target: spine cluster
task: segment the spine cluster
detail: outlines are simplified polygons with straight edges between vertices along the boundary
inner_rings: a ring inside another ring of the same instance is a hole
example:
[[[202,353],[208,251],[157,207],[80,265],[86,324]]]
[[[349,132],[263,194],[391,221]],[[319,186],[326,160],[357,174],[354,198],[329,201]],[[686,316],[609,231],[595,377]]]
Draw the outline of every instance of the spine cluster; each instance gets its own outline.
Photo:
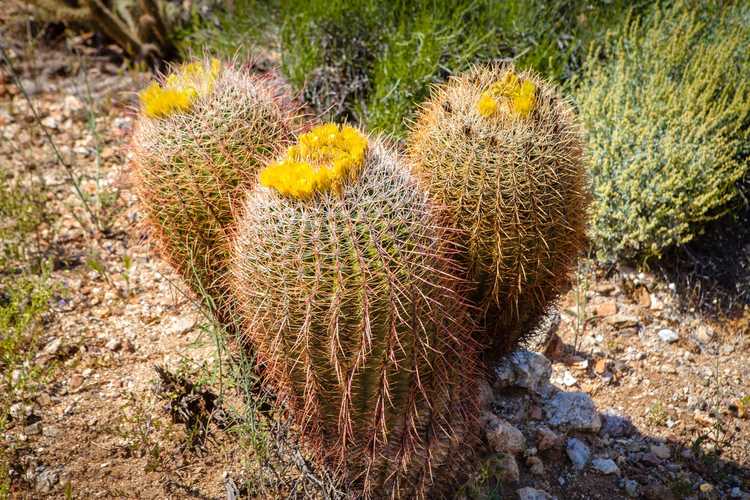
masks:
[[[483,341],[491,346],[495,356],[507,354],[531,331],[550,305],[568,285],[570,272],[585,241],[586,213],[589,199],[587,177],[583,166],[581,132],[571,106],[555,89],[530,72],[517,73],[512,67],[490,67],[475,69],[436,89],[431,99],[424,106],[409,139],[410,156],[415,169],[436,201],[453,211],[452,224],[464,235],[467,245],[464,260],[477,287],[473,299],[484,309],[486,332]]]
[[[213,59],[182,65],[160,83],[155,82],[141,93],[141,111],[133,139],[135,187],[143,208],[149,233],[161,254],[183,277],[198,296],[206,300],[222,321],[231,320],[230,295],[225,282],[228,246],[234,223],[234,213],[245,191],[254,185],[258,170],[283,147],[292,141],[297,123],[296,110],[284,100],[267,80],[250,77]]]
[[[436,492],[430,472],[440,470],[444,481],[463,471],[449,451],[460,436],[473,430],[475,396],[470,389],[476,382],[476,350],[461,289],[448,238],[427,198],[402,162],[379,141],[371,141],[359,175],[342,185],[340,192],[318,192],[314,198],[303,200],[261,186],[249,195],[239,222],[232,269],[233,289],[237,292],[250,339],[264,358],[269,375],[294,410],[302,430],[321,456],[341,468],[367,495],[408,497]]]

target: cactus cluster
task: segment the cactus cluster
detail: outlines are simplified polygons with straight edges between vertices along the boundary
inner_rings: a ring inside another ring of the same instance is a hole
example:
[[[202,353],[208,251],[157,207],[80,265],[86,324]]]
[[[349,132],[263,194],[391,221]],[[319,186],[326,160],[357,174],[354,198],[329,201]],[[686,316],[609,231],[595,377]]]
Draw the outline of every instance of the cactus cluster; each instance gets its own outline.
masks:
[[[314,457],[336,469],[360,497],[433,498],[442,496],[466,476],[474,462],[478,431],[477,387],[482,377],[481,355],[509,352],[566,284],[568,272],[582,244],[587,200],[579,131],[571,108],[550,86],[533,75],[506,68],[477,69],[439,89],[425,108],[410,137],[409,157],[400,156],[389,143],[348,126],[323,124],[303,133],[291,108],[281,105],[268,84],[212,62],[188,64],[142,93],[142,114],[135,136],[138,192],[162,252],[196,290],[207,290],[220,309],[242,318],[242,331],[263,364],[265,379],[287,405]]]
[[[534,326],[568,283],[570,270],[585,242],[585,215],[588,202],[587,180],[582,161],[582,138],[572,107],[553,87],[529,72],[518,73],[510,66],[476,68],[439,88],[424,106],[410,136],[408,147],[414,168],[435,200],[453,210],[453,222],[466,238],[465,262],[476,285],[475,299],[485,312],[487,336],[483,339],[499,355],[509,352]]]
[[[231,67],[224,67],[216,60],[196,62],[179,67],[160,84],[155,82],[141,93],[141,115],[134,134],[134,184],[146,214],[148,229],[162,256],[176,269],[199,296],[212,302],[211,307],[224,322],[230,318],[230,296],[224,280],[231,229],[234,223],[234,212],[246,190],[254,184],[258,170],[292,139],[297,125],[296,110],[278,96],[278,92],[267,80],[247,76]]]
[[[324,125],[300,138],[300,145],[309,145],[305,159],[322,171],[340,155],[326,155],[330,143],[367,144],[353,175],[346,173],[337,188],[321,188],[311,196],[300,197],[277,187],[260,187],[250,194],[240,218],[233,252],[232,277],[251,341],[265,361],[269,377],[294,410],[301,428],[323,460],[333,463],[367,495],[407,497],[435,494],[439,486],[430,474],[439,471],[444,485],[465,469],[455,463],[469,457],[449,452],[472,428],[475,413],[472,386],[476,380],[475,346],[456,268],[449,245],[450,240],[424,192],[398,157],[379,139],[368,140],[353,128]],[[322,133],[328,140],[315,140]]]

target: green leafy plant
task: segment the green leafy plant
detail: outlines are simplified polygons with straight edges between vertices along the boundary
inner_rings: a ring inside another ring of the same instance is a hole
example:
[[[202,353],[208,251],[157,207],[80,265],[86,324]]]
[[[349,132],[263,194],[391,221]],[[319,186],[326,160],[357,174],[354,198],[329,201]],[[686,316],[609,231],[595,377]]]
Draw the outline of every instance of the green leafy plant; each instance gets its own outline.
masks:
[[[284,72],[312,106],[332,121],[347,120],[367,125],[370,130],[404,137],[408,121],[414,117],[417,104],[428,96],[430,86],[469,68],[474,63],[499,59],[513,59],[519,68],[532,68],[559,81],[567,81],[578,68],[588,46],[631,7],[640,11],[646,2],[626,2],[622,0],[585,2],[565,0],[546,1],[434,0],[403,1],[363,0],[282,0],[278,18],[281,25],[280,47]]]
[[[711,2],[699,9],[691,2],[681,1],[666,9],[657,9],[644,20],[629,19],[625,28],[606,45],[603,62],[598,51],[592,51],[576,95],[587,131],[594,193],[592,237],[602,258],[620,257],[643,259],[658,257],[666,250],[695,238],[707,222],[718,219],[732,209],[740,194],[739,183],[748,173],[747,153],[750,135],[750,59],[746,56],[750,50],[749,8],[742,2],[727,5]]]
[[[38,350],[39,320],[48,309],[48,302],[51,297],[53,286],[50,280],[50,265],[44,256],[49,237],[52,232],[49,227],[55,216],[47,211],[47,199],[41,179],[30,176],[25,179],[4,174],[0,169],[4,181],[0,187],[0,333],[0,415],[0,432],[4,427],[7,407],[11,402],[15,390],[34,377],[36,368],[23,368],[24,362],[31,360]],[[12,376],[15,369],[20,369],[21,376]]]

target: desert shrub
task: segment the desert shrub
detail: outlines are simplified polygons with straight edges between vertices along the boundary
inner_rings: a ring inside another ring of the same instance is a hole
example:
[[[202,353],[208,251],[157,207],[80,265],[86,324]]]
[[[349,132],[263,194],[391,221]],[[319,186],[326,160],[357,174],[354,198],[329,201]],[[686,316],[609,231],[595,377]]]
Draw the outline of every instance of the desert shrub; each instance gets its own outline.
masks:
[[[750,8],[740,3],[733,6],[707,5],[699,8],[691,2],[682,1],[667,9],[658,9],[641,21],[632,18],[623,30],[605,45],[605,63],[597,52],[591,53],[576,96],[588,131],[594,194],[592,236],[602,257],[648,258],[658,256],[668,248],[688,242],[701,232],[704,225],[725,215],[739,198],[739,182],[747,173],[748,125],[750,114],[750,87],[747,82],[750,71]]]
[[[48,226],[54,217],[47,210],[48,201],[40,179],[11,175],[0,166],[0,228],[0,433],[5,430],[9,417],[9,408],[18,396],[18,390],[39,374],[41,367],[30,363],[40,348],[40,319],[48,309],[52,283],[49,277],[49,268],[44,261],[43,253],[50,231]],[[9,490],[8,455],[4,449],[0,448],[0,497]]]
[[[326,111],[328,119],[353,121],[367,125],[371,130],[388,132],[401,137],[405,131],[404,121],[412,118],[417,103],[427,97],[430,85],[444,80],[447,76],[466,69],[473,63],[501,58],[514,58],[518,68],[532,68],[557,80],[566,80],[576,71],[584,48],[629,7],[626,2],[516,1],[495,2],[488,0],[389,2],[378,0],[357,0],[352,2],[313,0],[283,0],[281,38],[283,67],[291,81],[319,111]]]
[[[220,56],[224,59],[237,58],[242,61],[258,57],[258,53],[265,48],[275,48],[279,22],[278,1],[272,0],[236,0],[232,2],[222,2],[217,0],[211,4],[209,9],[191,9],[191,18],[175,29],[175,38],[179,50],[185,59],[207,52]]]
[[[49,225],[51,214],[44,208],[47,202],[46,195],[40,182],[35,179],[26,179],[6,173],[4,169],[0,168],[0,178],[2,182],[0,189],[0,271],[7,273],[17,272],[28,267],[38,268],[41,247],[40,232]]]
[[[383,3],[373,0],[355,0],[315,1],[283,0],[281,7],[282,17],[281,36],[281,58],[284,72],[294,86],[302,90],[306,100],[319,111],[325,111],[327,119],[360,121],[354,113],[355,104],[363,99],[369,93],[371,86],[370,77],[377,54],[394,15]]]
[[[265,48],[279,54],[285,75],[312,106],[328,120],[353,122],[366,125],[370,130],[387,132],[399,137],[405,134],[405,125],[414,115],[416,104],[428,96],[430,86],[478,62],[512,58],[519,69],[530,68],[559,82],[565,82],[578,71],[590,42],[598,40],[608,28],[617,27],[629,9],[639,12],[654,1],[597,0],[584,2],[569,0],[507,0],[500,2],[488,0],[390,0],[236,0],[232,9],[207,16],[198,16],[193,24],[180,34],[182,51],[195,53],[204,50],[223,57],[258,55]]]

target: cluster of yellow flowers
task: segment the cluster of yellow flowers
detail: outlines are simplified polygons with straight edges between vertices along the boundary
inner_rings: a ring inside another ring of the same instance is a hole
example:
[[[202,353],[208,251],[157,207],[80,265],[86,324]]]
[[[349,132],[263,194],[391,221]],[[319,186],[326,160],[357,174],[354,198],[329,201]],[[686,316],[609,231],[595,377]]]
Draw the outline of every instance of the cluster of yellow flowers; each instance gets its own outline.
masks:
[[[501,108],[505,110],[513,113],[517,116],[524,117],[528,116],[534,109],[536,94],[536,86],[531,80],[522,80],[512,71],[508,71],[502,79],[492,84],[487,91],[483,92],[477,104],[477,110],[482,116],[487,118],[496,114]]]
[[[363,163],[368,144],[366,136],[350,126],[340,126],[333,124],[324,124],[314,128],[309,132],[300,136],[298,144],[290,147],[282,159],[265,167],[260,173],[259,181],[262,185],[277,190],[280,194],[299,199],[306,199],[316,193],[331,190],[340,190],[345,180],[356,176]]]
[[[144,115],[151,118],[162,118],[176,112],[184,112],[190,109],[196,99],[209,93],[221,69],[221,62],[217,59],[211,59],[207,67],[201,62],[195,62],[184,65],[177,71],[168,76],[163,85],[153,82],[139,94],[141,104]]]

